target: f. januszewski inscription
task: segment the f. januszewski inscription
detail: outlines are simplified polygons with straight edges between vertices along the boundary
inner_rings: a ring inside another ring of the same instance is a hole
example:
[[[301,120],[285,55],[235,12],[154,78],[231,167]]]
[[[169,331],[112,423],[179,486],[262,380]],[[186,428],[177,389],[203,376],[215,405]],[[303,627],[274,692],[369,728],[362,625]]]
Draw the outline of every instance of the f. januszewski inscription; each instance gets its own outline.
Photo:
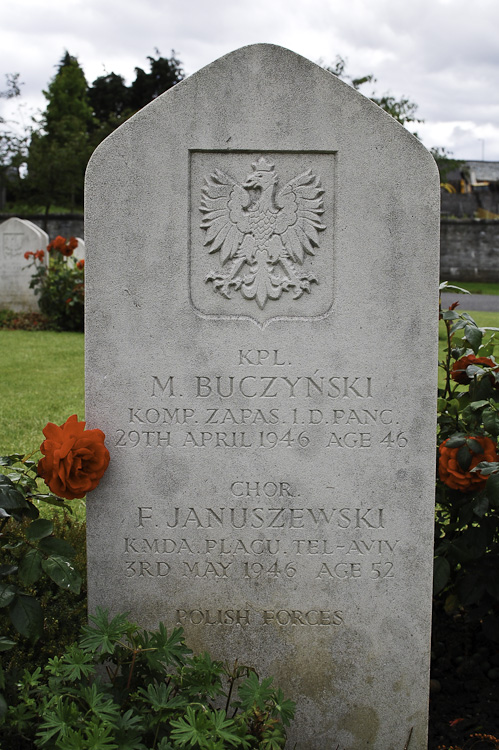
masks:
[[[438,176],[431,158],[417,140],[371,102],[315,64],[279,47],[255,44],[224,57],[156,99],[103,142],[89,164],[86,202],[87,370],[87,421],[105,431],[112,460],[107,475],[88,503],[89,605],[125,610],[144,625],[181,625],[192,648],[253,664],[262,675],[272,674],[299,706],[289,745],[305,750],[340,747],[346,750],[424,750],[426,746],[432,557],[435,374],[430,361],[420,362],[420,350],[436,358],[435,310],[437,301],[439,201]]]

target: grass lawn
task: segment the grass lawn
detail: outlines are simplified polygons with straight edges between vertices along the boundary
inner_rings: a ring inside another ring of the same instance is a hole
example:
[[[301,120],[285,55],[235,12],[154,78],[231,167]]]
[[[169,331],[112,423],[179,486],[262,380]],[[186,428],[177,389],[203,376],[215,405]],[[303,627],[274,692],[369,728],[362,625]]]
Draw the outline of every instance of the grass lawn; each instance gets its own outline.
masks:
[[[61,425],[72,414],[76,413],[79,419],[84,419],[84,336],[80,333],[41,332],[0,330],[0,455],[17,452],[26,454],[38,450],[44,438],[42,430],[49,421]],[[81,521],[85,516],[85,505],[83,500],[76,500],[69,503]],[[39,508],[43,516],[53,515],[53,507],[41,503]],[[37,461],[42,455],[38,453],[32,457]]]
[[[493,283],[484,283],[476,281],[459,282],[449,281],[450,285],[459,287],[465,289],[473,294],[494,295],[499,295],[499,284]],[[448,293],[452,293],[451,289]]]
[[[43,437],[41,430],[47,422],[63,423],[71,414],[76,413],[80,419],[84,419],[84,338],[82,334],[45,331],[40,332],[0,330],[0,454],[11,452],[29,452],[38,448]]]

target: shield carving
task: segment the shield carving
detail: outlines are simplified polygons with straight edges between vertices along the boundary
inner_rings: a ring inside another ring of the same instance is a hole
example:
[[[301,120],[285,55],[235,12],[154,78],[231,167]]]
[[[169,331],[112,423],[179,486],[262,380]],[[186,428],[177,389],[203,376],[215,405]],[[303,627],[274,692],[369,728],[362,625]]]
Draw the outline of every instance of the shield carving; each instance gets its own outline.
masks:
[[[193,151],[191,157],[190,205],[191,211],[190,240],[190,269],[191,301],[198,312],[208,317],[250,319],[262,328],[274,320],[291,319],[317,319],[327,314],[332,304],[334,168],[335,154],[311,152],[227,152]]]
[[[4,241],[4,252],[6,256],[11,257],[15,257],[22,253],[24,240],[24,233],[6,233],[3,235]]]

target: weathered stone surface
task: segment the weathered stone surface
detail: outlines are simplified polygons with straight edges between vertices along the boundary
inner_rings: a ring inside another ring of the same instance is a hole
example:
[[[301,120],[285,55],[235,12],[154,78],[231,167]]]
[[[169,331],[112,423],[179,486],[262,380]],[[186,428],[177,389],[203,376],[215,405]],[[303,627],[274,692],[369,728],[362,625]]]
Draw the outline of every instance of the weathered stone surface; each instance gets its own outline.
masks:
[[[217,657],[244,660],[275,679],[299,705],[289,746],[305,750],[343,749],[422,750],[426,747],[433,521],[439,200],[438,174],[431,158],[418,141],[371,102],[316,65],[282,48],[255,44],[220,59],[161,96],[112,134],[96,151],[88,168],[86,205],[87,297],[87,420],[105,431],[112,458],[107,476],[88,500],[89,605],[129,611],[144,625],[182,625],[193,649],[210,649]]]
[[[33,290],[29,288],[33,269],[27,268],[29,261],[25,259],[24,254],[29,251],[45,250],[48,243],[48,235],[31,222],[14,217],[0,224],[0,308],[10,309],[17,312],[24,311],[38,311],[38,304]]]

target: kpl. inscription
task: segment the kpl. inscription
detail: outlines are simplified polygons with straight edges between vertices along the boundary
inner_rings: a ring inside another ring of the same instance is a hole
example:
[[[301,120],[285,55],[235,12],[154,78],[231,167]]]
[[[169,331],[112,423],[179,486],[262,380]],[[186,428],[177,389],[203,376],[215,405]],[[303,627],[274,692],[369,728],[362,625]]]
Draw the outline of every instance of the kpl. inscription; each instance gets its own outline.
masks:
[[[391,407],[379,403],[376,397],[376,387],[371,375],[347,375],[315,369],[312,374],[297,374],[289,358],[282,351],[239,349],[235,355],[236,371],[222,375],[193,375],[187,382],[174,375],[152,375],[148,387],[148,404],[128,406],[126,410],[126,423],[115,432],[115,446],[119,448],[252,449],[307,449],[317,447],[331,449],[364,450],[379,446],[389,449],[402,449],[408,447],[409,439]]]

